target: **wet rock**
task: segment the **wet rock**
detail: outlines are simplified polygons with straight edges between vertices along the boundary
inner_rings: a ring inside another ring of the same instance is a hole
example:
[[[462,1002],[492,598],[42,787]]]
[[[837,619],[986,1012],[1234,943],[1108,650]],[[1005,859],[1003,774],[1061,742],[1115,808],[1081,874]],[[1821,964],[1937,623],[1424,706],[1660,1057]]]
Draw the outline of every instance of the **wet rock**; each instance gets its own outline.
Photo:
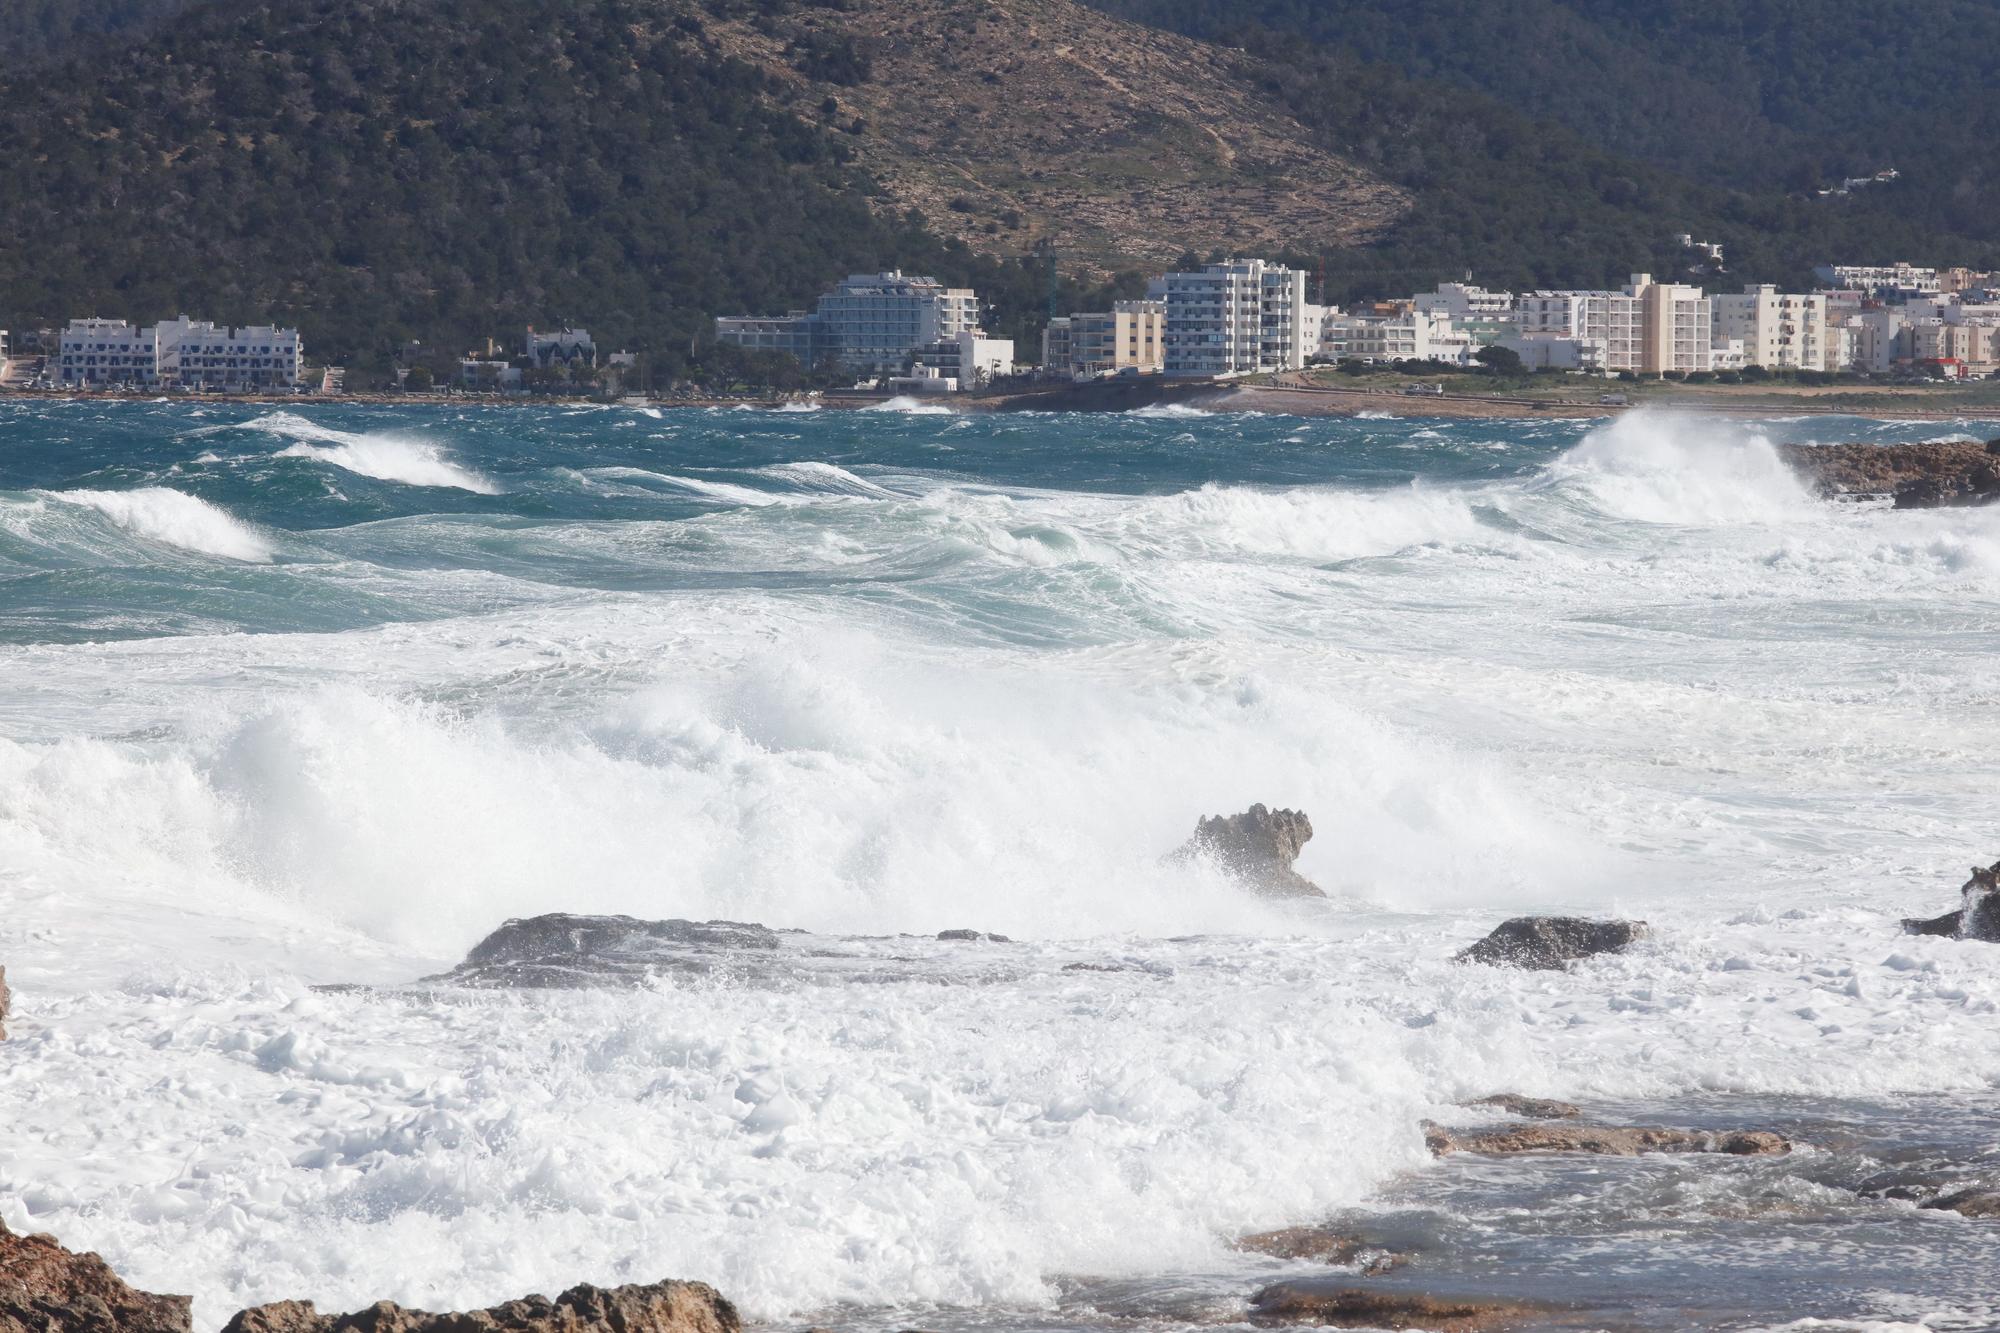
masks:
[[[940,932],[936,938],[941,941],[951,941],[1011,943],[1010,937],[998,934],[986,933],[968,929],[954,929]]]
[[[1316,1262],[1345,1267],[1354,1266],[1365,1275],[1374,1276],[1389,1272],[1407,1263],[1409,1256],[1393,1252],[1350,1233],[1325,1226],[1297,1226],[1242,1236],[1235,1243],[1235,1248],[1284,1260]]]
[[[606,1289],[588,1285],[574,1286],[553,1301],[537,1294],[478,1311],[438,1314],[409,1309],[384,1301],[358,1312],[335,1316],[318,1313],[310,1302],[286,1301],[242,1310],[225,1325],[224,1333],[738,1333],[741,1323],[733,1305],[705,1283],[668,1281]]]
[[[1939,936],[2000,943],[2000,861],[1989,867],[1973,866],[1969,880],[1961,886],[1962,902],[1958,909],[1935,918],[1906,918],[1901,925],[1907,934]]]
[[[1326,897],[1321,889],[1292,868],[1294,863],[1314,831],[1304,812],[1286,809],[1272,810],[1257,803],[1242,814],[1199,818],[1194,836],[1174,854],[1178,859],[1209,857],[1233,877],[1260,894],[1279,897]]]
[[[508,921],[474,947],[457,969],[426,980],[485,987],[564,988],[623,983],[636,985],[658,971],[704,971],[732,952],[777,950],[779,935],[762,925],[724,921],[643,920],[626,916],[597,916],[557,913]]]
[[[72,1253],[48,1235],[17,1236],[0,1223],[0,1333],[189,1333],[191,1300],[186,1296],[152,1294],[130,1287],[95,1253]]]
[[[1522,1118],[1550,1120],[1578,1118],[1582,1113],[1579,1107],[1559,1100],[1535,1098],[1508,1093],[1503,1093],[1480,1098],[1464,1104],[1469,1107],[1491,1107]]]
[[[1645,922],[1617,920],[1599,921],[1573,917],[1532,916],[1511,918],[1455,957],[1455,961],[1540,970],[1558,970],[1579,959],[1600,954],[1619,952],[1650,933]]]
[[[1975,1187],[1958,1190],[1941,1196],[1919,1205],[1924,1209],[1951,1211],[1973,1218],[2000,1218],[2000,1189],[1987,1189]]]
[[[7,1040],[6,1020],[9,1015],[11,1003],[11,991],[6,983],[6,974],[4,966],[0,966],[0,1040]]]
[[[1256,1293],[1251,1302],[1250,1319],[1256,1324],[1311,1324],[1331,1327],[1435,1330],[1439,1333],[1477,1333],[1514,1327],[1546,1315],[1546,1308],[1509,1301],[1430,1296],[1421,1293],[1342,1286],[1310,1279],[1275,1284]]]
[[[1783,459],[1823,497],[1889,496],[1897,509],[1977,505],[2000,501],[2000,439],[1986,444],[1966,441],[1939,441],[1894,444],[1786,445],[1779,447]]]
[[[1516,1124],[1489,1130],[1454,1132],[1426,1123],[1425,1144],[1437,1156],[1460,1152],[1491,1155],[1564,1152],[1624,1156],[1658,1153],[1714,1153],[1732,1155],[1770,1155],[1790,1152],[1791,1143],[1776,1133],[1765,1131],[1706,1131],[1648,1127],[1618,1127],[1572,1124]]]

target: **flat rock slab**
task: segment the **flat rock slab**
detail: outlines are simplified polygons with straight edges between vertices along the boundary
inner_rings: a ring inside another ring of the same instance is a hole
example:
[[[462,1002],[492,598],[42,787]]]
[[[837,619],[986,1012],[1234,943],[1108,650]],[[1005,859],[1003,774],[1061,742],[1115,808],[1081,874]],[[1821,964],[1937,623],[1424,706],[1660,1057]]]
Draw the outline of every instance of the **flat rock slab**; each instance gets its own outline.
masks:
[[[1235,1249],[1290,1261],[1315,1262],[1344,1267],[1353,1266],[1366,1275],[1377,1275],[1391,1271],[1408,1262],[1408,1255],[1396,1253],[1349,1232],[1326,1226],[1297,1226],[1241,1236],[1235,1243]]]
[[[1651,1127],[1615,1127],[1594,1125],[1541,1123],[1512,1125],[1494,1129],[1455,1133],[1430,1123],[1425,1126],[1426,1144],[1435,1156],[1457,1153],[1512,1155],[1535,1153],[1582,1153],[1619,1156],[1633,1156],[1652,1153],[1712,1153],[1743,1156],[1789,1153],[1792,1145],[1784,1137],[1769,1131],[1704,1131]]]
[[[319,1314],[310,1301],[284,1301],[240,1311],[225,1327],[224,1333],[740,1333],[740,1319],[732,1304],[704,1282],[669,1281],[607,1289],[586,1285],[574,1287],[552,1301],[537,1294],[482,1310],[439,1314],[407,1308],[385,1301],[349,1315]]]
[[[1463,1105],[1474,1108],[1493,1108],[1522,1118],[1547,1120],[1574,1119],[1582,1115],[1581,1109],[1573,1104],[1558,1100],[1527,1097],[1518,1094],[1504,1093],[1480,1098]]]
[[[1508,919],[1486,936],[1454,957],[1453,961],[1536,970],[1560,970],[1581,959],[1602,954],[1621,952],[1636,941],[1648,937],[1649,929],[1644,921],[1600,920],[1559,916],[1529,916]]]
[[[1314,1325],[1331,1327],[1406,1330],[1434,1330],[1438,1333],[1484,1333],[1533,1325],[1546,1328],[1552,1309],[1520,1302],[1430,1295],[1416,1292],[1339,1285],[1322,1280],[1306,1279],[1275,1284],[1256,1293],[1251,1300],[1250,1321],[1262,1325]]]

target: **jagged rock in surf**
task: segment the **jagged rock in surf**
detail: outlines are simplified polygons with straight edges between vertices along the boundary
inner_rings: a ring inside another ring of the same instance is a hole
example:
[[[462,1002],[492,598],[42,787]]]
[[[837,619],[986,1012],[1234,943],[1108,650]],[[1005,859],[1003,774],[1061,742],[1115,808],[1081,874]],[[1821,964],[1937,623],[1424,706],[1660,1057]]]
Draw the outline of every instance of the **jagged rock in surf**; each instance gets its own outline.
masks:
[[[1177,859],[1208,858],[1257,893],[1277,897],[1326,897],[1321,889],[1292,868],[1304,845],[1314,834],[1305,812],[1287,809],[1272,810],[1259,803],[1238,815],[1199,818],[1194,836],[1174,854]]]
[[[1960,908],[1934,918],[1905,918],[1902,923],[1903,930],[1908,934],[1936,936],[2000,943],[2000,861],[1989,867],[1972,867],[1970,879],[1961,887],[1962,901]]]
[[[0,966],[0,1040],[7,1040],[7,1034],[6,1021],[10,1013],[12,993],[6,982],[6,972],[4,966]]]
[[[953,929],[939,932],[936,938],[940,941],[1011,943],[1010,937],[1001,934],[987,933],[969,929]]]
[[[778,934],[762,925],[724,921],[643,920],[626,916],[597,916],[557,913],[508,921],[474,947],[457,968],[426,980],[473,986],[540,988],[570,988],[622,983],[636,985],[659,971],[704,970],[729,952],[777,950]]]
[[[284,1301],[242,1310],[225,1325],[224,1333],[739,1333],[740,1319],[732,1304],[706,1283],[671,1280],[653,1284],[634,1284],[608,1289],[587,1285],[574,1286],[553,1301],[536,1294],[482,1310],[439,1314],[405,1308],[385,1300],[356,1313],[334,1316],[319,1313],[309,1301]]]
[[[2000,1189],[1986,1189],[1974,1187],[1954,1191],[1921,1204],[1924,1209],[1956,1212],[1967,1217],[1983,1219],[2000,1219]]]
[[[1295,1226],[1272,1231],[1248,1234],[1237,1239],[1233,1248],[1285,1260],[1315,1262],[1344,1267],[1356,1267],[1363,1275],[1374,1276],[1389,1272],[1408,1263],[1408,1256],[1394,1252],[1349,1232],[1327,1226]]]
[[[1260,1290],[1251,1299],[1250,1320],[1259,1325],[1300,1324],[1350,1328],[1435,1330],[1439,1333],[1483,1333],[1515,1327],[1550,1314],[1550,1308],[1514,1301],[1426,1295],[1418,1292],[1347,1287],[1325,1279],[1304,1279],[1278,1283]]]
[[[17,1235],[0,1223],[0,1333],[188,1333],[191,1326],[191,1299],[186,1296],[148,1293],[129,1286],[95,1253],[73,1253],[47,1235]]]
[[[1515,1124],[1494,1129],[1455,1133],[1428,1122],[1424,1125],[1426,1145],[1435,1156],[1463,1153],[1506,1155],[1560,1152],[1628,1156],[1657,1153],[1711,1153],[1742,1156],[1783,1154],[1791,1151],[1790,1141],[1770,1131],[1709,1131],[1646,1127],[1619,1127],[1573,1124]]]
[[[1599,921],[1572,917],[1532,916],[1508,919],[1482,939],[1455,956],[1454,961],[1541,970],[1559,970],[1574,961],[1594,955],[1619,952],[1650,933],[1645,922],[1617,920]]]
[[[1823,497],[1889,496],[1897,508],[1950,507],[2000,502],[2000,439],[1983,444],[1967,441],[1938,441],[1886,444],[1855,443],[1832,445],[1793,444],[1780,446],[1781,457]]]
[[[1463,1104],[1469,1107],[1491,1107],[1522,1118],[1552,1120],[1577,1118],[1582,1114],[1581,1109],[1573,1104],[1558,1100],[1535,1098],[1509,1093],[1502,1093],[1483,1097]]]

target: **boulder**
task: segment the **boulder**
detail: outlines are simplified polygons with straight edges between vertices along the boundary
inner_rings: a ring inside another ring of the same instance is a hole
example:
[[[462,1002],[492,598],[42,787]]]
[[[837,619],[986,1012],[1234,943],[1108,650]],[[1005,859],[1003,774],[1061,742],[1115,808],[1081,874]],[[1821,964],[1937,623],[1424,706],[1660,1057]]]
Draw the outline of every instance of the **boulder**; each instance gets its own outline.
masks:
[[[1976,1187],[1957,1190],[1921,1204],[1923,1209],[1951,1211],[1973,1218],[2000,1218],[2000,1189],[1985,1189]]]
[[[1934,918],[1905,918],[1902,923],[1903,930],[1908,934],[1939,936],[2000,943],[2000,861],[1989,867],[1973,866],[1969,880],[1961,886],[1962,901],[1960,908]]]
[[[1575,960],[1595,955],[1620,952],[1650,932],[1645,922],[1617,920],[1599,921],[1573,917],[1532,916],[1511,918],[1455,957],[1454,961],[1541,970],[1560,970]]]
[[[242,1310],[225,1325],[224,1333],[738,1333],[741,1324],[735,1308],[713,1288],[699,1282],[669,1281],[608,1289],[587,1285],[571,1288],[553,1301],[536,1294],[477,1311],[441,1314],[409,1309],[384,1301],[358,1312],[336,1316],[318,1313],[310,1302],[285,1301]]]
[[[189,1333],[191,1302],[188,1296],[152,1294],[130,1287],[95,1253],[72,1253],[48,1235],[16,1235],[0,1223],[0,1333]]]
[[[1550,1120],[1578,1118],[1582,1110],[1573,1104],[1557,1100],[1526,1097],[1517,1094],[1503,1093],[1480,1098],[1464,1104],[1469,1107],[1491,1107],[1522,1118]]]
[[[1744,1156],[1784,1154],[1792,1149],[1789,1141],[1770,1131],[1704,1131],[1649,1127],[1616,1127],[1576,1124],[1515,1124],[1494,1129],[1456,1133],[1430,1123],[1425,1124],[1426,1147],[1437,1157],[1459,1152],[1492,1155],[1510,1155],[1559,1152],[1627,1156],[1655,1153],[1713,1153]]]
[[[1439,1333],[1481,1333],[1523,1325],[1549,1313],[1545,1308],[1512,1301],[1431,1296],[1416,1292],[1352,1287],[1309,1279],[1279,1283],[1262,1289],[1252,1297],[1250,1319],[1255,1324],[1308,1324],[1331,1327],[1405,1330],[1410,1329],[1435,1330]]]
[[[936,938],[940,941],[1011,943],[1010,937],[1001,934],[985,933],[970,929],[952,929],[939,932]]]
[[[1257,893],[1277,897],[1326,897],[1324,892],[1292,867],[1314,830],[1304,812],[1286,809],[1271,810],[1259,803],[1238,815],[1199,818],[1194,836],[1174,854],[1178,859],[1207,858]]]
[[[1823,497],[1888,497],[1897,509],[1977,505],[2000,501],[2000,439],[1984,444],[1968,441],[1935,441],[1891,444],[1857,443],[1830,445],[1793,444],[1780,446],[1781,457]]]
[[[425,980],[481,987],[566,988],[614,984],[638,985],[660,971],[706,972],[732,957],[778,950],[779,934],[761,925],[726,921],[644,920],[621,915],[598,916],[557,913],[522,919],[511,919],[475,946],[456,969]]]
[[[1297,1226],[1246,1235],[1235,1241],[1235,1249],[1285,1260],[1315,1262],[1345,1267],[1357,1267],[1364,1275],[1375,1276],[1391,1271],[1408,1262],[1408,1256],[1395,1253],[1348,1232],[1325,1226]]]

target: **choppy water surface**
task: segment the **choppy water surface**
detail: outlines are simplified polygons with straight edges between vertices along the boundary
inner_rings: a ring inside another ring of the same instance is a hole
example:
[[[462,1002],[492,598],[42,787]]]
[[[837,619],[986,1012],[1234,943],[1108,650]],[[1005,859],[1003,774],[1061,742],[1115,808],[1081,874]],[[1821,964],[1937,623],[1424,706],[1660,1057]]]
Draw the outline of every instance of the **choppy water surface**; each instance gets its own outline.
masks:
[[[962,1329],[1231,1323],[1260,1283],[1311,1270],[1229,1249],[1242,1232],[1335,1218],[1411,1239],[1419,1258],[1383,1283],[1575,1301],[1631,1327],[1757,1328],[1807,1318],[1976,1329],[2000,1319],[1991,1227],[1877,1193],[1883,1172],[1999,1183],[2000,949],[1897,935],[1894,917],[1944,910],[1968,865],[2000,855],[1993,757],[2000,744],[2000,511],[1896,512],[1816,503],[1777,464],[1767,440],[1930,438],[1956,428],[1841,421],[1440,422],[1132,414],[1120,417],[11,403],[0,407],[0,945],[20,1011],[0,1060],[0,1219],[103,1252],[141,1286],[193,1291],[204,1328],[251,1301],[303,1296],[342,1310],[385,1296],[442,1309],[592,1281],[707,1278],[765,1323]],[[449,965],[504,917],[554,910],[750,920],[847,936],[998,930],[1016,943],[883,942],[910,976],[807,983],[695,973],[634,993],[314,992],[318,982],[401,983]],[[1788,1127],[1809,1147],[1781,1161],[1431,1162],[1418,1123],[1497,1089],[1575,1098],[1611,1119]],[[1299,866],[1333,895],[1326,904],[1261,903],[1197,864],[1161,864],[1197,818],[1256,801],[1304,807],[1318,829]],[[1647,917],[1655,942],[1564,975],[1499,973],[1445,961],[1506,914],[1549,908]]]

